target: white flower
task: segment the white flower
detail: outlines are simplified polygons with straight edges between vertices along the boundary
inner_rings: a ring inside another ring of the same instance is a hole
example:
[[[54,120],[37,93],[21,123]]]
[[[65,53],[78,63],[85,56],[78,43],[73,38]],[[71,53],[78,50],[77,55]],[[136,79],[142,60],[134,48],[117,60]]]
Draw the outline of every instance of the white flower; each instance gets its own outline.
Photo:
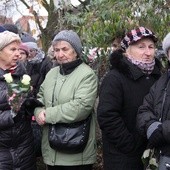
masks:
[[[150,165],[154,165],[154,166],[158,167],[158,163],[157,163],[155,158],[151,158],[149,162]]]
[[[21,82],[22,83],[25,85],[29,85],[30,83],[31,78],[30,77],[29,75],[24,74],[22,79]]]
[[[144,151],[143,156],[144,159],[149,157],[150,151],[152,150],[148,149]]]
[[[7,83],[9,83],[13,82],[13,77],[12,79],[11,73],[6,73],[8,74],[3,75]]]

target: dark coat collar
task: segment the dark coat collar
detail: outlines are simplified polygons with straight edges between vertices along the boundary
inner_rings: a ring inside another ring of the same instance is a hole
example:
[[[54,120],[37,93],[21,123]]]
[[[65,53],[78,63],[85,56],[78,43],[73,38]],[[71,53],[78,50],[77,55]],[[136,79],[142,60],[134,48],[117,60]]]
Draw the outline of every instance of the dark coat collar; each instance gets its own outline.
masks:
[[[117,70],[128,77],[129,77],[135,80],[140,78],[141,77],[145,75],[141,70],[141,69],[137,67],[137,66],[133,64],[129,61],[127,59],[124,55],[123,53],[118,50],[118,51],[113,52],[110,57],[111,69],[115,69]],[[156,62],[153,72],[152,71],[151,75],[160,76],[161,74],[160,70],[161,66],[161,65],[157,58],[156,61]]]

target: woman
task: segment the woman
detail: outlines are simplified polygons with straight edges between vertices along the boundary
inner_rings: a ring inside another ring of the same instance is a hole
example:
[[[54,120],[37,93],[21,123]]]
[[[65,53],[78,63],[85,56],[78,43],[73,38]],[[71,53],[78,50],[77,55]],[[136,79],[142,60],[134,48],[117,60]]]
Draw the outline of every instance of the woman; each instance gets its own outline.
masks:
[[[141,104],[144,96],[148,93],[150,88],[155,81],[160,77],[160,72],[157,63],[155,66],[155,48],[156,38],[153,32],[148,29],[143,27],[140,27],[135,29],[128,32],[121,42],[121,46],[125,51],[119,50],[112,53],[110,60],[112,66],[110,71],[103,80],[99,94],[99,103],[97,111],[98,117],[98,122],[100,127],[102,131],[103,147],[104,169],[107,170],[143,170],[143,166],[141,161],[141,157],[143,152],[146,145],[146,141],[140,137],[137,131],[136,126],[136,117],[138,108]]]
[[[39,90],[40,86],[45,78],[45,77],[47,73],[52,67],[52,62],[49,58],[45,56],[45,53],[41,50],[39,48],[35,42],[27,42],[23,44],[28,47],[29,51],[29,53],[26,64],[26,69],[28,74],[30,75],[31,79],[31,84],[33,88],[32,94],[35,98]]]
[[[20,56],[19,59],[22,63],[23,62],[24,65],[26,65],[25,62],[26,64],[27,59],[29,56],[29,50],[27,46],[23,43],[21,43],[19,47]]]
[[[143,105],[139,108],[139,111],[137,117],[137,126],[141,134],[148,139],[148,148],[152,149],[155,148],[159,151],[160,155],[160,160],[166,158],[164,157],[169,157],[169,161],[168,162],[170,167],[170,137],[169,133],[170,129],[170,107],[169,103],[170,99],[169,95],[170,91],[170,70],[168,69],[166,73],[164,73],[161,77],[152,87],[149,93],[144,99]],[[170,34],[169,32],[164,39],[162,44],[164,51],[167,56],[169,61],[170,61]]]
[[[21,41],[18,35],[14,33],[7,31],[3,31],[5,32],[0,33],[0,92],[1,96],[0,101],[0,169],[7,170],[17,169],[32,170],[36,170],[36,164],[34,150],[33,140],[33,136],[31,126],[31,116],[29,116],[25,109],[24,104],[21,107],[19,111],[14,110],[16,105],[12,105],[12,101],[7,94],[8,94],[8,85],[3,76],[7,73],[11,73],[14,82],[17,83],[25,73],[25,69],[18,63],[20,53],[19,52],[19,46]],[[9,104],[9,99],[11,101]],[[17,107],[19,104],[17,102]]]
[[[59,65],[48,72],[46,77],[43,83],[40,88],[38,95],[39,100],[45,104],[45,108],[36,108],[35,112],[35,116],[37,121],[40,126],[41,124],[43,128],[42,145],[42,153],[44,162],[48,165],[48,170],[92,170],[92,165],[96,159],[96,151],[95,128],[95,118],[93,112],[94,103],[96,98],[97,88],[97,79],[95,74],[91,68],[84,63],[83,63],[81,59],[82,47],[80,39],[74,31],[70,30],[63,30],[57,34],[54,38],[52,43],[54,50],[54,54]],[[78,122],[86,119],[90,115],[92,115],[88,142],[84,150],[79,153],[65,153],[64,151],[60,151],[51,148],[49,144],[48,137],[49,125],[59,123],[69,123]]]

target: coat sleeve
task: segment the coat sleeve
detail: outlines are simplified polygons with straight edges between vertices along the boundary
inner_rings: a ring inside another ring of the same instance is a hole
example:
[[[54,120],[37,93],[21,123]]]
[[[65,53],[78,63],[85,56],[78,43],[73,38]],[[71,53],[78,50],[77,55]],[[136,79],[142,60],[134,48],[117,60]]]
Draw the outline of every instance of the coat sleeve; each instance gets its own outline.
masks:
[[[4,89],[3,91],[1,91],[0,106],[0,129],[5,129],[3,128],[11,127],[14,123],[11,113],[11,109],[7,101],[6,93]]]
[[[143,104],[139,107],[137,117],[137,128],[139,132],[141,135],[146,137],[147,133],[147,131],[150,125],[156,122],[160,122],[159,121],[158,115],[155,114],[154,107],[154,102],[155,96],[154,98],[156,91],[156,82],[151,88],[149,93],[144,97]]]
[[[99,125],[103,133],[110,143],[112,143],[116,148],[125,153],[131,152],[134,149],[135,145],[133,136],[128,130],[125,123],[122,118],[121,115],[121,111],[123,108],[123,89],[120,81],[119,78],[112,74],[108,74],[103,81],[101,87],[99,95],[99,102],[97,110],[97,116]]]

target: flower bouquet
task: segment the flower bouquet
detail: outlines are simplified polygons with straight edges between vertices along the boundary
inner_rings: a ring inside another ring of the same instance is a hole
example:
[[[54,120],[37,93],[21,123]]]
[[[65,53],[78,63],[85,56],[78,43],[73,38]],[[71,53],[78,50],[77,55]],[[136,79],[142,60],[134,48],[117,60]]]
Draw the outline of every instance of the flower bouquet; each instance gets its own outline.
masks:
[[[21,106],[27,96],[27,93],[30,89],[30,81],[31,79],[29,75],[24,74],[22,78],[19,82],[14,82],[13,78],[12,77],[11,73],[8,73],[4,75],[4,77],[8,85],[8,100],[10,107],[11,105],[12,114],[14,114],[13,117],[16,116],[16,115],[20,109]]]
[[[145,150],[142,157],[142,161],[144,165],[144,169],[147,170],[158,170],[158,165],[156,156],[155,151],[155,149],[149,149]]]

